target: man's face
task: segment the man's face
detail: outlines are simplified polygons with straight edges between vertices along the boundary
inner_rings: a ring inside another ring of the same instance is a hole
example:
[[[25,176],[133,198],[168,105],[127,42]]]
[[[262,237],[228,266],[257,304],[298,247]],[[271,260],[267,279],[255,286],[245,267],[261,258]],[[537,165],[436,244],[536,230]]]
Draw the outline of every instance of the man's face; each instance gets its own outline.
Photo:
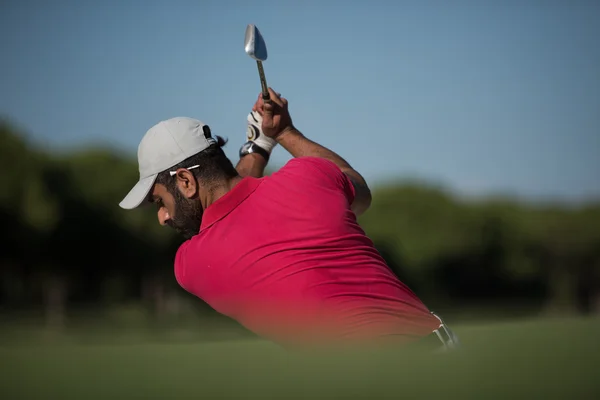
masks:
[[[178,187],[174,187],[170,190],[164,185],[158,183],[154,185],[152,193],[152,201],[158,206],[158,217],[160,225],[167,225],[183,236],[186,240],[191,238],[199,232],[203,214],[203,209],[200,201],[198,197],[188,198],[182,194]]]

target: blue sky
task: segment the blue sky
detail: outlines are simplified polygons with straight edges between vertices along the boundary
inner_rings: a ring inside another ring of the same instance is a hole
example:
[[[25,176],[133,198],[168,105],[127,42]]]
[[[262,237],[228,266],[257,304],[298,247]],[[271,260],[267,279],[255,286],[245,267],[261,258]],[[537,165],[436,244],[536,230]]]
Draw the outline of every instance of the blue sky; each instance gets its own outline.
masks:
[[[600,196],[600,2],[594,1],[320,1],[96,1],[7,1],[0,4],[0,113],[12,119],[45,146],[62,149],[102,143],[134,154],[144,132],[158,121],[176,116],[192,116],[209,124],[214,132],[230,138],[226,153],[235,159],[245,136],[245,118],[261,88],[255,64],[243,51],[243,35],[247,23],[256,23],[266,39],[270,55],[264,66],[268,83],[288,98],[295,123],[306,135],[344,156],[373,183],[395,178],[421,178],[440,183],[468,196],[500,192],[525,197],[576,200]],[[290,156],[279,147],[271,160],[281,166]]]

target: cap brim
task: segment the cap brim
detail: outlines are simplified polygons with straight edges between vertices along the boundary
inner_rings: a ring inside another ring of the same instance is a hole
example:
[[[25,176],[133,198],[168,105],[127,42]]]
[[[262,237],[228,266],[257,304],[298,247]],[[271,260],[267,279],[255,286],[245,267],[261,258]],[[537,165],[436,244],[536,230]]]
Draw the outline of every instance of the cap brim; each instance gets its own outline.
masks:
[[[155,174],[148,177],[141,179],[136,184],[126,196],[119,204],[120,207],[124,209],[132,209],[136,208],[146,200],[150,191],[152,188],[158,174]]]

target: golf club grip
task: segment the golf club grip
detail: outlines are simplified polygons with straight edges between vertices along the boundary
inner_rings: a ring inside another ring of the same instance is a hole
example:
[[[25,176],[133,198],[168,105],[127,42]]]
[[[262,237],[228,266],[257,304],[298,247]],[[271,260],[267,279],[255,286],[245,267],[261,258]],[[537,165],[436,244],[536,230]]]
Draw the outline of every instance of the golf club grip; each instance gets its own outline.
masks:
[[[261,61],[257,61],[257,65],[259,73],[262,89],[262,96],[264,101],[270,101],[270,97],[268,88],[264,72],[263,66]]]

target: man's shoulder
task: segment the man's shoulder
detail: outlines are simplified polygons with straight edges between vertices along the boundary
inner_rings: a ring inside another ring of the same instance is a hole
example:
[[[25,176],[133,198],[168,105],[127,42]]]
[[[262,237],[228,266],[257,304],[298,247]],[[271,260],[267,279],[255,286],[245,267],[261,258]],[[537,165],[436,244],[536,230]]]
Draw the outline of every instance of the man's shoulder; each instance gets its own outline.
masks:
[[[278,170],[271,175],[272,178],[285,180],[286,179],[296,179],[309,178],[313,180],[320,178],[327,178],[332,176],[341,175],[343,172],[335,163],[330,160],[323,158],[311,156],[304,156],[290,159]]]
[[[175,255],[174,266],[174,273],[177,283],[187,291],[196,294],[200,276],[202,276],[202,280],[209,278],[206,274],[210,275],[211,267],[216,264],[222,264],[223,261],[219,255],[228,254],[225,249],[219,247],[220,241],[210,237],[214,227],[211,227],[181,244],[177,250]]]
[[[316,168],[333,168],[339,170],[339,167],[332,161],[328,159],[320,157],[310,156],[304,156],[300,157],[296,157],[289,160],[281,169],[282,170],[288,168],[303,168],[307,169]]]
[[[349,199],[353,199],[353,189],[348,177],[337,164],[330,160],[325,158],[310,156],[292,158],[278,171],[271,176],[276,180],[293,182],[294,185],[298,186],[302,185],[306,188],[310,187],[315,189],[326,190],[342,191],[346,193]]]
[[[182,243],[178,248],[176,252],[175,259],[175,264],[190,262],[188,261],[198,259],[197,255],[204,253],[207,246],[214,246],[216,243],[207,243],[211,241],[210,234],[214,230],[210,228],[203,230],[196,235]],[[213,250],[217,251],[220,249],[215,249]]]
[[[184,289],[189,291],[185,283],[187,277],[186,270],[186,259],[188,255],[188,251],[190,240],[186,240],[185,242],[181,244],[177,250],[175,255],[174,266],[174,273],[177,283]]]
[[[214,229],[209,228],[182,243],[177,250],[175,256],[175,264],[176,274],[178,273],[182,274],[187,266],[191,263],[206,262],[210,262],[210,255],[214,252],[219,252],[221,249],[214,247],[219,245],[218,241],[212,240],[211,241],[210,234]]]

